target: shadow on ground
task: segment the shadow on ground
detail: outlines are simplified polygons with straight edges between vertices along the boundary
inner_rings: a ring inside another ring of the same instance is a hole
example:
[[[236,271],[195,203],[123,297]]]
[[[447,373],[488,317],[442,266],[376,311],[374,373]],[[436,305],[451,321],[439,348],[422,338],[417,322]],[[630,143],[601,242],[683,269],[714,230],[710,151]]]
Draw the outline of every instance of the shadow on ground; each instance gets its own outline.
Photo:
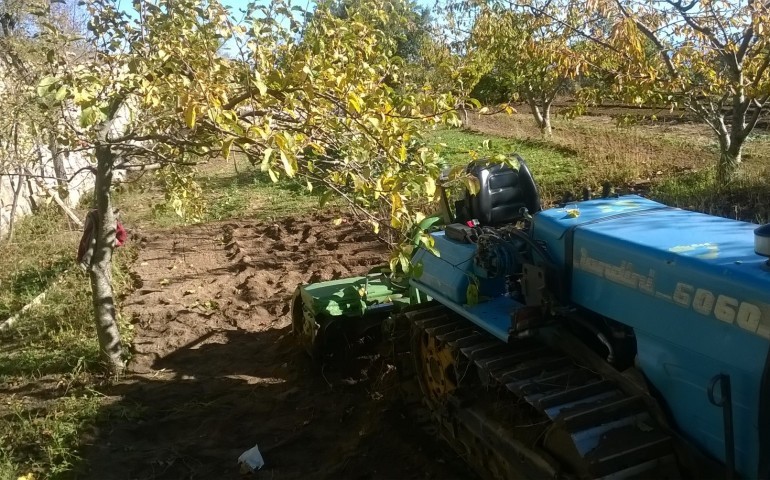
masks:
[[[267,465],[251,478],[306,479],[470,478],[462,463],[435,441],[421,433],[395,407],[391,368],[375,355],[368,356],[347,372],[317,372],[290,333],[288,301],[297,283],[365,272],[384,258],[384,250],[371,235],[363,234],[350,223],[332,230],[327,227],[330,218],[317,216],[302,220],[288,220],[277,223],[219,223],[174,230],[150,236],[135,265],[142,284],[124,303],[124,310],[132,317],[136,334],[129,375],[103,392],[107,397],[96,428],[84,439],[83,465],[77,478],[110,479],[212,479],[240,477],[237,459],[242,452],[258,444]]]

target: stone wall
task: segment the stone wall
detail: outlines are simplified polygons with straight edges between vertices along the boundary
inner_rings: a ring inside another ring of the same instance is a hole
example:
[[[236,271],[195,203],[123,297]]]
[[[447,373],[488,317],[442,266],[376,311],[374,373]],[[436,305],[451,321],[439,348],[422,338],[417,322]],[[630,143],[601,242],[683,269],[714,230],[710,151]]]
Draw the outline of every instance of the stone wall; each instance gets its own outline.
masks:
[[[29,176],[27,171],[22,171],[23,175],[19,176],[19,171],[11,166],[0,173],[0,239],[8,234],[15,190],[19,186],[18,182],[22,181],[20,193],[18,197],[14,224],[20,218],[33,212],[36,206],[45,201],[47,194],[40,184],[56,193],[58,186],[53,160],[50,150],[41,146],[39,151],[34,154],[39,159],[28,167],[30,172],[38,177],[34,178]],[[88,170],[82,170],[91,165],[88,156],[80,152],[61,155],[64,178],[72,180],[67,184],[66,193],[58,192],[68,206],[73,207],[77,206],[83,195],[94,188],[94,175]]]

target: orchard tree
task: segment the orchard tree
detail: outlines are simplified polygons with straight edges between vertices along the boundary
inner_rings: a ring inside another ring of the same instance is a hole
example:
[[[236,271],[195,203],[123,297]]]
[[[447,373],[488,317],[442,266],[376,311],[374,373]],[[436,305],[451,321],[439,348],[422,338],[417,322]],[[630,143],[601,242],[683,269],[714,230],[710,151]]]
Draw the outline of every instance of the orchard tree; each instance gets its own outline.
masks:
[[[412,0],[405,0],[384,5],[386,15],[377,19],[373,19],[373,26],[395,41],[394,54],[405,61],[410,62],[415,60],[419,57],[422,44],[430,35],[432,27],[430,9],[420,6]],[[330,5],[331,13],[341,19],[347,19],[351,13],[360,12],[368,0],[337,0]]]
[[[75,37],[80,33],[75,0],[56,2],[45,0],[0,0],[0,68],[3,78],[0,105],[3,114],[0,120],[0,172],[11,179],[10,185],[13,190],[13,199],[7,231],[12,237],[14,216],[20,195],[31,172],[37,172],[44,155],[43,151],[47,147],[53,157],[53,164],[56,178],[60,186],[65,186],[66,180],[62,160],[59,154],[58,133],[62,117],[61,113],[51,109],[37,96],[35,86],[52,72],[54,67],[45,59],[48,51],[59,51],[59,61],[67,65],[84,53]]]
[[[493,65],[487,52],[479,47],[470,32],[479,12],[477,5],[461,1],[450,0],[445,3],[437,3],[434,12],[435,20],[430,26],[430,35],[423,36],[417,56],[409,63],[407,72],[411,81],[435,92],[453,92],[455,96],[462,100],[456,104],[460,116],[462,125],[467,127],[469,123],[468,106],[479,108],[481,103],[469,96],[483,76],[490,72]]]
[[[627,99],[639,103],[669,104],[672,108],[682,106],[707,124],[713,131],[719,143],[720,157],[717,164],[717,181],[721,186],[732,180],[741,161],[742,147],[765,109],[770,95],[768,24],[768,3],[736,0],[714,1],[591,0],[581,6],[610,21],[613,25],[608,35],[575,23],[571,27],[601,47],[605,55],[612,57],[617,67],[615,88]]]
[[[569,24],[564,22],[568,11],[556,2],[523,5],[505,0],[494,0],[484,4],[472,32],[477,44],[493,59],[495,72],[502,77],[502,81],[513,95],[526,101],[541,133],[546,136],[551,135],[551,107],[556,96],[566,91],[571,80],[587,73],[590,63],[586,56],[587,50],[574,47],[578,38]]]
[[[455,107],[460,98],[427,90],[405,79],[395,55],[396,42],[376,26],[388,23],[394,1],[375,0],[348,9],[344,20],[333,14],[331,3],[319,2],[307,10],[279,1],[249,5],[235,23],[231,12],[215,0],[134,0],[136,15],[130,16],[120,9],[119,0],[86,0],[91,19],[89,41],[96,54],[91,62],[61,71],[41,84],[41,94],[79,111],[79,124],[70,127],[71,142],[94,153],[95,160],[97,221],[94,254],[89,271],[93,295],[94,313],[102,356],[113,371],[121,371],[123,364],[110,272],[115,230],[111,192],[115,172],[124,169],[160,168],[168,187],[167,199],[178,212],[194,218],[201,212],[195,205],[198,191],[189,168],[205,158],[225,159],[236,152],[244,153],[274,180],[300,178],[311,188],[342,196],[357,208],[376,231],[382,226],[395,232],[392,266],[408,269],[413,237],[431,248],[431,236],[418,233],[429,203],[435,199],[439,157],[420,142],[422,131],[440,122],[456,122]],[[231,49],[228,55],[221,54],[223,45]],[[458,181],[471,182],[458,173]]]

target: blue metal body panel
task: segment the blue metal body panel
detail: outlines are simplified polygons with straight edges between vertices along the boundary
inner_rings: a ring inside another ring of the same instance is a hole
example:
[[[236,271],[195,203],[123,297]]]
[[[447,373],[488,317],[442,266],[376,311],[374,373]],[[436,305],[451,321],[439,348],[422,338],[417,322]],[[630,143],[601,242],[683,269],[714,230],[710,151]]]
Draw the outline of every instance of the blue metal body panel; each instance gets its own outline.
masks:
[[[716,374],[727,373],[732,379],[737,472],[746,477],[757,477],[759,391],[770,340],[770,270],[753,250],[754,225],[667,207],[636,195],[617,198],[586,201],[537,213],[534,222],[534,238],[544,244],[570,284],[569,297],[572,303],[633,327],[637,339],[638,365],[662,396],[675,424],[685,437],[716,458],[724,461],[723,411],[709,402],[707,392],[711,380]],[[441,258],[420,250],[412,261],[423,262],[424,274],[412,284],[502,340],[507,342],[510,313],[522,305],[505,296],[502,279],[478,279],[483,303],[466,306],[466,291],[473,272],[474,245],[455,242],[440,233],[433,234]]]
[[[736,449],[736,467],[741,474],[752,477],[757,475],[759,390],[770,338],[769,272],[762,258],[753,253],[753,225],[677,209],[664,208],[649,201],[632,200],[646,207],[602,221],[596,221],[605,210],[606,201],[580,203],[580,216],[565,220],[556,209],[542,215],[552,221],[551,231],[557,232],[561,226],[562,234],[548,238],[549,248],[562,250],[565,260],[568,256],[569,238],[572,234],[572,257],[571,300],[581,306],[633,327],[637,338],[639,367],[663,396],[677,425],[690,440],[724,462],[724,438],[722,410],[709,402],[707,392],[711,379],[719,373],[729,374],[732,378]]]

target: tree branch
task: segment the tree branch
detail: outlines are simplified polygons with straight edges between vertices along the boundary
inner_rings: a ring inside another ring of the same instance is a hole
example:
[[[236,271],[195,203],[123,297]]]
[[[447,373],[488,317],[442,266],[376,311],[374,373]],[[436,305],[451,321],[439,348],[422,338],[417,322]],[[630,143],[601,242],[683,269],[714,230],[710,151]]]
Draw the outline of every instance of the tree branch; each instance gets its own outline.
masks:
[[[660,55],[673,78],[678,78],[678,72],[672,60],[667,52],[668,50],[659,38],[655,34],[652,30],[639,20],[628,12],[626,8],[621,4],[620,0],[616,0],[617,5],[624,17],[631,19],[642,32],[658,49]]]
[[[752,101],[755,107],[755,109],[750,116],[746,123],[743,133],[747,136],[753,130],[756,125],[761,114],[765,107],[770,95],[764,95],[760,100],[754,99]]]

